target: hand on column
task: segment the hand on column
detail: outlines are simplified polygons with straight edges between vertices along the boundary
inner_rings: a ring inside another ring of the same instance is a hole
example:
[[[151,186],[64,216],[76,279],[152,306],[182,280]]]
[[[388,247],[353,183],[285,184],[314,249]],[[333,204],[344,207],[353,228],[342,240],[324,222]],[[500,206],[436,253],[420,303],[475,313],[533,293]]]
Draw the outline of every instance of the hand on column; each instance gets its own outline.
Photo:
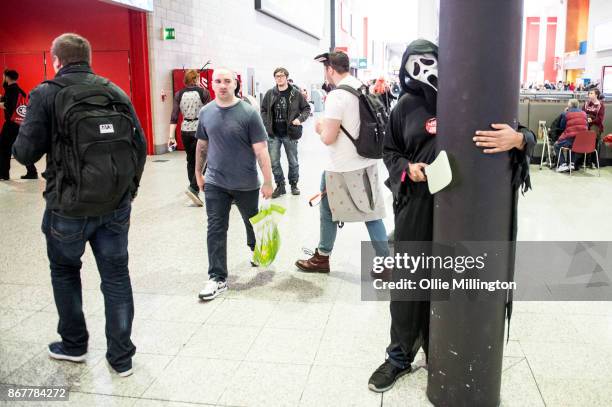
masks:
[[[522,149],[524,145],[524,138],[522,133],[516,131],[507,124],[492,124],[491,127],[496,130],[480,130],[476,131],[476,135],[473,139],[477,147],[484,147],[483,152],[487,154],[499,153],[513,149],[513,148]]]

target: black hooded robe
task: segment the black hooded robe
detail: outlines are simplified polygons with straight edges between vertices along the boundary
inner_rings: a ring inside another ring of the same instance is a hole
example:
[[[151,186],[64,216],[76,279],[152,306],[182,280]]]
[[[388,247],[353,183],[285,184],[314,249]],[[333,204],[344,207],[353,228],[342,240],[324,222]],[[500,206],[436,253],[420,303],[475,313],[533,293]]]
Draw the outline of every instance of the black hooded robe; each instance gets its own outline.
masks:
[[[420,241],[427,242],[433,240],[433,196],[429,193],[427,182],[414,182],[409,179],[407,172],[409,162],[430,164],[436,157],[435,133],[428,129],[427,124],[434,120],[436,115],[436,92],[426,85],[416,81],[411,81],[407,84],[405,93],[391,112],[384,144],[383,159],[389,171],[389,178],[386,184],[392,190],[394,199],[393,207],[395,218],[395,241]],[[426,355],[428,350],[429,320],[429,301],[397,301],[391,300],[390,308],[392,318],[390,350],[400,345],[409,362],[413,361],[420,347],[424,348]]]
[[[436,139],[429,124],[436,116],[436,92],[429,86],[411,79],[404,87],[405,92],[391,113],[385,138],[383,154],[383,160],[390,174],[386,184],[393,192],[394,201],[393,206],[395,218],[395,242],[428,242],[433,240],[433,216],[434,200],[428,189],[427,182],[414,182],[409,179],[407,172],[409,162],[430,164],[436,157]],[[409,362],[413,362],[419,348],[423,348],[428,356],[430,301],[405,301],[392,299],[390,303],[391,321],[391,341],[388,350],[400,347]],[[516,235],[518,190],[522,186],[523,193],[530,188],[529,171],[529,158],[535,144],[535,135],[528,129],[520,125],[518,131],[524,135],[526,145],[523,151],[514,149],[508,152],[513,172],[512,187],[514,191],[512,229],[511,240],[516,240]],[[511,314],[511,296],[508,307],[508,319]]]

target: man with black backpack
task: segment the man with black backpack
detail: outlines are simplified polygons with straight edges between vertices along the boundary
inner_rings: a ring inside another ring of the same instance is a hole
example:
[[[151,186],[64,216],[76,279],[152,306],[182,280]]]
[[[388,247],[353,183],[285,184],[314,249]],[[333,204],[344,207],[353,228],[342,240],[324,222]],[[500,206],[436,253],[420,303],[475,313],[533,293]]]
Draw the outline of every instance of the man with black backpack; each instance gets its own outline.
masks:
[[[55,79],[44,82],[32,91],[27,116],[21,127],[13,149],[14,157],[23,164],[33,164],[47,153],[47,168],[43,175],[47,181],[45,193],[46,206],[41,228],[46,237],[54,296],[59,316],[58,330],[61,340],[48,345],[48,352],[51,358],[76,362],[85,362],[88,344],[88,334],[83,313],[80,272],[85,245],[89,242],[98,266],[105,303],[107,350],[106,357],[111,367],[122,377],[132,374],[132,359],[136,349],[130,338],[134,311],[132,291],[128,268],[128,231],[130,223],[131,202],[136,195],[146,159],[146,144],[144,133],[128,96],[118,87],[107,80],[94,74],[90,66],[91,50],[89,42],[79,35],[68,33],[58,37],[52,42],[51,53],[56,74]]]
[[[385,109],[377,96],[369,94],[367,88],[356,78],[349,74],[349,58],[344,52],[330,52],[315,57],[316,61],[323,63],[327,82],[337,87],[327,95],[325,106],[324,118],[316,124],[316,131],[329,151],[329,160],[325,167],[321,182],[322,199],[320,205],[320,241],[311,258],[297,261],[296,266],[304,272],[330,273],[329,258],[333,248],[339,224],[346,222],[365,222],[377,256],[389,256],[387,234],[382,220],[385,216],[385,207],[378,174],[378,165],[382,156],[382,149],[387,118]]]

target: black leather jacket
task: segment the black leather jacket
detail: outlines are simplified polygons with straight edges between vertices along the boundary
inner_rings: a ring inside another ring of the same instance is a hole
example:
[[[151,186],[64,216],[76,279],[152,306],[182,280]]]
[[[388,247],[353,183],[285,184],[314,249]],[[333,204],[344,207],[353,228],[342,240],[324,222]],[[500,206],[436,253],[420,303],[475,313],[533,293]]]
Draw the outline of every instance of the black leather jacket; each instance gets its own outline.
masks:
[[[302,123],[309,118],[311,109],[309,104],[305,99],[299,90],[295,87],[290,85],[291,92],[289,97],[288,118],[288,128],[287,135],[292,139],[300,139],[302,132],[301,126],[294,126],[290,123],[297,118]],[[276,85],[265,94],[261,106],[261,114],[263,122],[269,137],[274,137],[273,126],[273,106],[276,102],[279,96],[279,91]]]

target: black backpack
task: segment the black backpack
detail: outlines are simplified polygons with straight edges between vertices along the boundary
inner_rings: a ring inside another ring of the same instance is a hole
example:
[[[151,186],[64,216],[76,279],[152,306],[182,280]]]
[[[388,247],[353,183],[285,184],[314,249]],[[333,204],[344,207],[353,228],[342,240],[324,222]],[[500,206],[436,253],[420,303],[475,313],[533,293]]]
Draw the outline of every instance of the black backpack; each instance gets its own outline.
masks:
[[[560,127],[560,123],[563,115],[561,113],[560,115],[556,117],[553,121],[550,126],[550,129],[548,133],[550,143],[552,143],[556,142],[563,132],[563,131]]]
[[[383,144],[386,127],[388,120],[388,112],[378,96],[370,93],[367,87],[363,86],[357,90],[347,85],[341,85],[336,88],[347,91],[355,96],[359,98],[359,104],[360,126],[359,136],[356,140],[342,125],[341,129],[354,144],[359,155],[366,158],[378,159],[382,158]]]
[[[136,128],[128,100],[111,87],[107,79],[93,76],[86,81],[74,82],[65,77],[59,77],[45,82],[61,87],[55,97],[52,143],[52,159],[57,170],[56,181],[57,200],[60,212],[74,216],[97,216],[115,210],[133,185],[137,171],[137,147],[135,142]]]

